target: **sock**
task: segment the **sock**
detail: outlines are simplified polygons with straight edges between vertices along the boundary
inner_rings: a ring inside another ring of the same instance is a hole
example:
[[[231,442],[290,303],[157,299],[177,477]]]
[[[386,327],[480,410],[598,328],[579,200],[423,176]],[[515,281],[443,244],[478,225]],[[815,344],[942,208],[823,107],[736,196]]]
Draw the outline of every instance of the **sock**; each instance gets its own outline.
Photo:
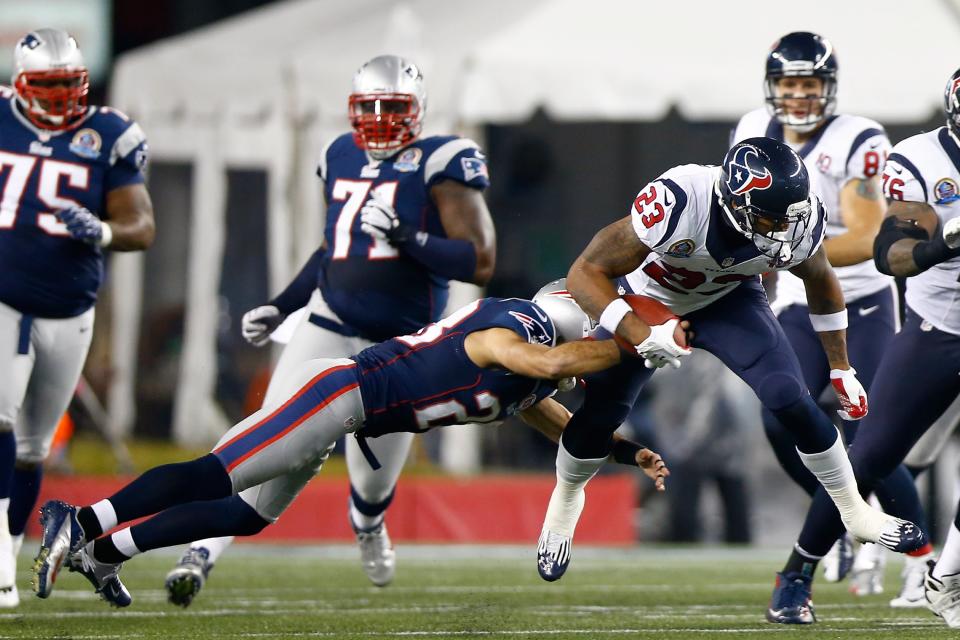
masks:
[[[378,528],[383,520],[384,513],[391,503],[395,494],[395,487],[383,501],[376,503],[366,502],[351,483],[350,491],[349,515],[353,528],[359,532],[372,530]]]
[[[84,532],[84,538],[87,540],[93,540],[100,537],[105,532],[109,531],[118,525],[118,520],[115,509],[108,499],[104,499],[92,505],[80,509],[77,515],[77,518]]]
[[[109,536],[100,538],[93,542],[92,554],[95,560],[108,564],[119,564],[142,552],[133,543],[129,528],[125,528]]]
[[[227,497],[232,494],[232,482],[222,463],[213,453],[188,462],[163,465],[147,471],[108,499],[113,508],[119,524],[156,513],[173,506],[198,501],[209,501]],[[189,542],[195,538],[189,538],[181,542]]]
[[[933,570],[933,576],[942,580],[945,576],[960,573],[960,530],[956,521],[951,526],[945,543],[940,553],[940,557]],[[960,513],[958,513],[958,519],[960,519]]]
[[[232,536],[208,538],[195,541],[190,544],[190,549],[205,549],[208,553],[208,563],[211,565],[215,563],[217,559],[232,542],[235,538]]]
[[[837,508],[845,525],[849,528],[856,518],[869,508],[859,493],[853,470],[838,431],[836,434],[836,440],[827,450],[816,453],[805,453],[797,449],[805,466],[813,473],[829,495]]]
[[[581,459],[573,457],[565,448],[561,439],[558,445],[556,463],[557,481],[549,502],[544,521],[543,528],[561,535],[572,537],[583,508],[585,500],[584,487],[604,463],[607,458]]]
[[[15,436],[12,430],[0,432],[0,499],[9,498],[11,494],[16,456],[16,443]]]
[[[806,576],[812,577],[819,562],[822,558],[808,553],[801,548],[798,543],[796,544],[783,569],[782,573],[799,573]]]
[[[22,547],[24,538],[23,533],[18,535],[12,535],[12,551],[15,558],[18,555]]]
[[[41,486],[43,471],[42,464],[29,468],[14,468],[10,497],[9,521],[10,531],[13,535],[22,534],[25,529],[27,522],[34,513]]]
[[[245,536],[254,535],[270,524],[238,495],[214,500],[193,502],[172,507],[149,519],[130,528],[131,538],[135,546],[140,552],[187,543],[202,539],[236,535]],[[120,547],[120,551],[125,553],[129,550]]]

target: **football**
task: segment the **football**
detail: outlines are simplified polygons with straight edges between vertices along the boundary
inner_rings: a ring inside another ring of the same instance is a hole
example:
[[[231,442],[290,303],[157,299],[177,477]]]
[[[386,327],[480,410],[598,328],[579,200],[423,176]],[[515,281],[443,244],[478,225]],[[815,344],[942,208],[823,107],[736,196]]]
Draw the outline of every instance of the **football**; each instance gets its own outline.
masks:
[[[634,294],[626,294],[621,297],[627,302],[636,316],[650,326],[662,324],[671,319],[680,319],[667,306],[655,299],[647,296]],[[688,346],[686,333],[678,324],[674,333],[674,339],[677,344],[684,347]],[[619,336],[615,336],[615,340],[623,348],[633,352],[632,346]]]

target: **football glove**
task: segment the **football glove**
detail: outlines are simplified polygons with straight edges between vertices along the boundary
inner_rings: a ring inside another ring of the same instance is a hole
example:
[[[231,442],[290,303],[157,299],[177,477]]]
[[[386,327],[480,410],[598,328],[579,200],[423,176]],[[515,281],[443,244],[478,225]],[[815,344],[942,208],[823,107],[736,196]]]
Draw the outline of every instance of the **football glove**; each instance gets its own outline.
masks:
[[[102,245],[104,233],[103,223],[98,216],[84,207],[78,205],[53,212],[55,216],[65,225],[69,234],[73,239],[93,245]]]
[[[960,218],[953,218],[945,223],[943,226],[942,233],[944,241],[948,248],[952,250],[960,248]]]
[[[256,347],[261,347],[268,343],[272,332],[281,324],[285,317],[274,305],[263,305],[255,308],[245,313],[242,318],[241,327],[242,336],[247,342]]]
[[[837,412],[844,420],[861,420],[868,412],[867,396],[863,387],[856,377],[856,372],[852,367],[848,370],[832,369],[830,375],[832,385],[841,403],[841,409]]]
[[[661,324],[650,326],[651,333],[645,340],[635,347],[638,354],[643,357],[647,368],[661,368],[668,365],[678,369],[681,365],[680,358],[692,354],[692,349],[678,345],[674,339],[677,324],[681,321],[677,318],[672,318]]]
[[[388,203],[378,191],[372,190],[369,198],[361,209],[361,230],[376,238],[384,240],[395,246],[404,243],[412,237],[411,228],[400,220],[393,206]]]

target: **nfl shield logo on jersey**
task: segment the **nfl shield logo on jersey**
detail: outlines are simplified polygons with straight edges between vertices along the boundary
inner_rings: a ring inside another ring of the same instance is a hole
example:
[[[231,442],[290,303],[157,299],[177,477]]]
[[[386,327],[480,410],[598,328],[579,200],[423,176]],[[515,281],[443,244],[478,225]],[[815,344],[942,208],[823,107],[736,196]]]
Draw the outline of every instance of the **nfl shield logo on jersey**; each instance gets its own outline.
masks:
[[[739,148],[730,163],[730,170],[727,180],[727,186],[734,195],[742,195],[754,189],[764,190],[770,187],[772,183],[772,174],[766,166],[762,166],[758,149],[746,143]]]

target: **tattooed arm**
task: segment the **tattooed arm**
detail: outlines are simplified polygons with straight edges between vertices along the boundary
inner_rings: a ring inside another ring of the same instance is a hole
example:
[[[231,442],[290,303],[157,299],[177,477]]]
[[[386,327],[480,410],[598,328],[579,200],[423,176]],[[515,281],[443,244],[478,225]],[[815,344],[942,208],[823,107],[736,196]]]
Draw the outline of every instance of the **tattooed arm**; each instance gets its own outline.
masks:
[[[838,267],[852,265],[873,259],[873,242],[880,228],[886,209],[886,204],[881,188],[879,175],[871,178],[850,180],[841,190],[839,216],[848,231],[840,235],[826,240],[824,244],[831,266]],[[836,211],[829,214],[836,215]]]
[[[803,279],[810,315],[829,315],[845,310],[845,302],[839,282],[827,258],[825,250],[822,246],[811,258],[790,270],[795,275]],[[831,368],[845,370],[850,368],[847,354],[845,329],[817,331]]]
[[[594,319],[598,319],[603,311],[618,295],[612,280],[629,273],[640,267],[651,250],[638,237],[633,227],[630,217],[626,217],[599,231],[573,264],[567,276],[567,288],[583,309]],[[633,344],[639,344],[650,335],[650,328],[632,313],[627,313],[616,331]]]

